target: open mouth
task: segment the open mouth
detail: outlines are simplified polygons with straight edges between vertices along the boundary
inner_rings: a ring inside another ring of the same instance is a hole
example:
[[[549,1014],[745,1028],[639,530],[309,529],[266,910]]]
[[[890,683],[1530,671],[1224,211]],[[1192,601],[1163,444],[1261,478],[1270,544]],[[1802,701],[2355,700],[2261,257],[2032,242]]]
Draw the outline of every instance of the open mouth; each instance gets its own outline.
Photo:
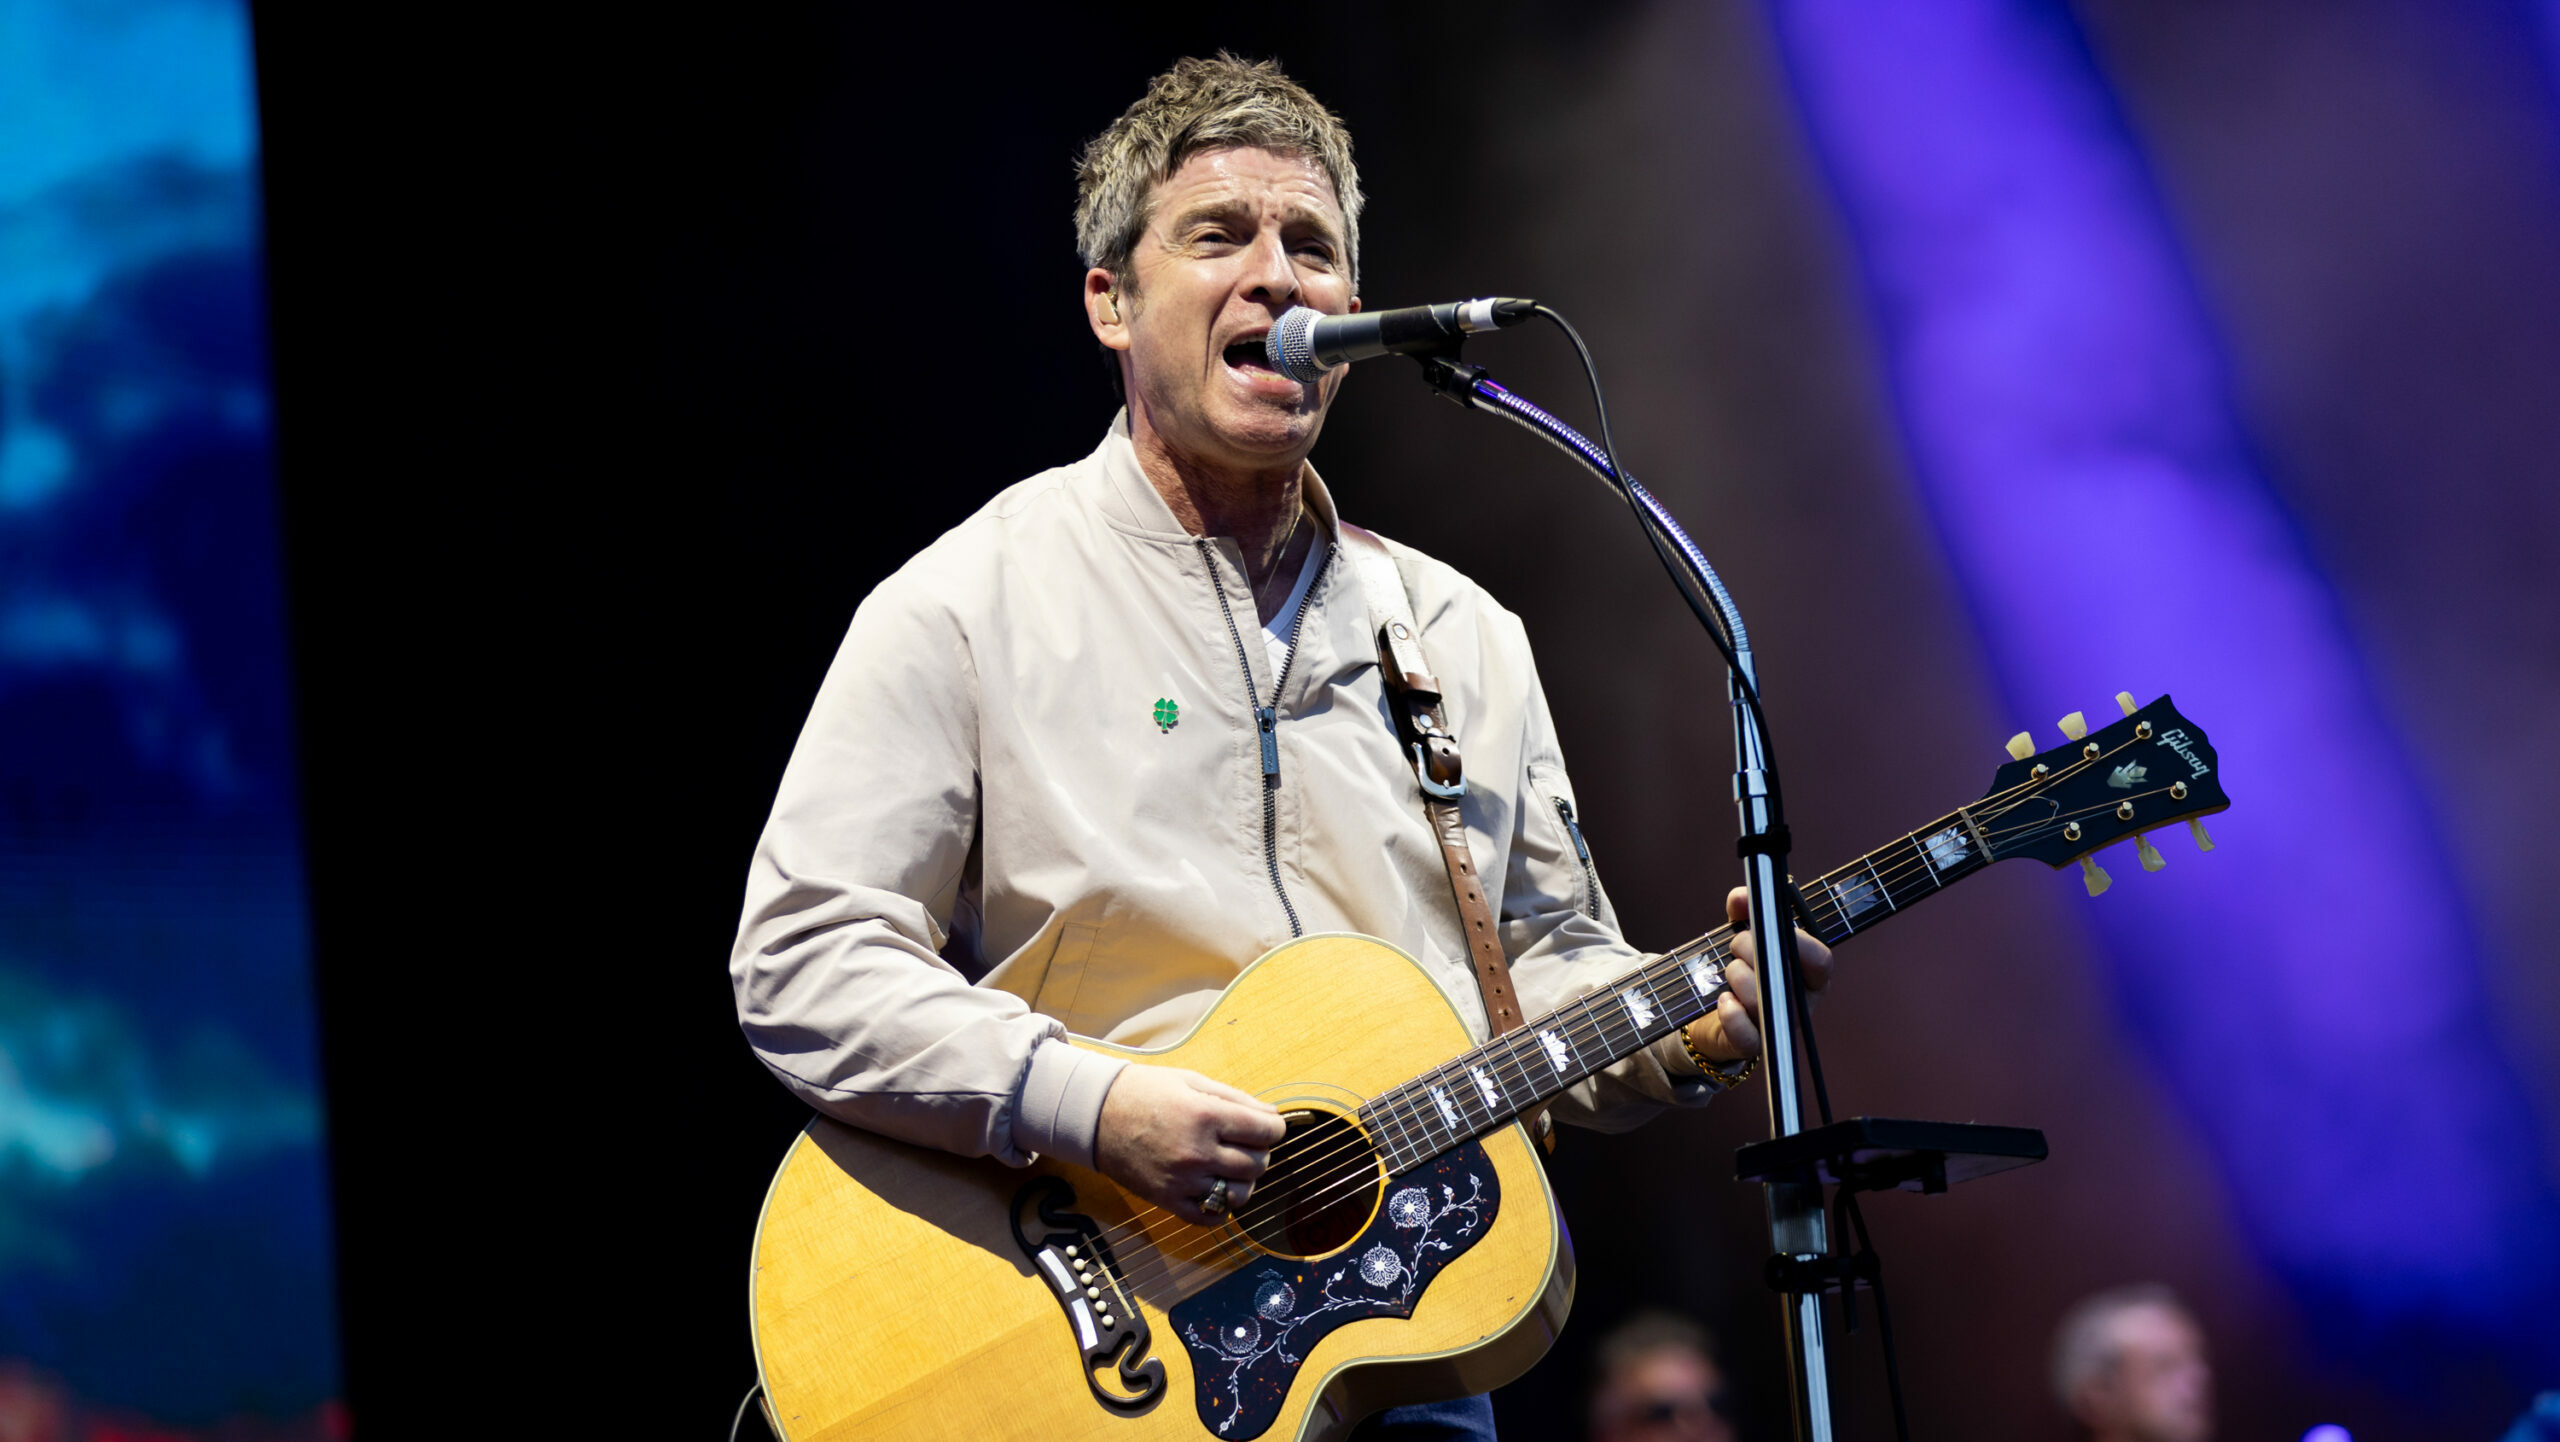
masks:
[[[1256,335],[1236,340],[1225,347],[1222,354],[1225,364],[1236,370],[1277,374],[1269,362],[1264,335]]]

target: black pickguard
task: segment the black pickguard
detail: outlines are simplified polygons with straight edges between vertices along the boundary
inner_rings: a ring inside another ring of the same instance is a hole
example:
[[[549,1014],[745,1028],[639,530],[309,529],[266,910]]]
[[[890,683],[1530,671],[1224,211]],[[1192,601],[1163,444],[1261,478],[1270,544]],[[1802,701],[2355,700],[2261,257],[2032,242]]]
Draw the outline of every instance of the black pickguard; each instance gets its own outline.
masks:
[[[1437,1272],[1482,1237],[1496,1214],[1500,1192],[1495,1171],[1479,1143],[1469,1143],[1389,1183],[1379,1213],[1348,1247],[1311,1262],[1272,1257],[1249,1265],[1172,1307],[1167,1317],[1192,1356],[1199,1416],[1213,1434],[1230,1442],[1247,1442],[1271,1427],[1306,1356],[1323,1337],[1347,1322],[1378,1316],[1408,1317]]]

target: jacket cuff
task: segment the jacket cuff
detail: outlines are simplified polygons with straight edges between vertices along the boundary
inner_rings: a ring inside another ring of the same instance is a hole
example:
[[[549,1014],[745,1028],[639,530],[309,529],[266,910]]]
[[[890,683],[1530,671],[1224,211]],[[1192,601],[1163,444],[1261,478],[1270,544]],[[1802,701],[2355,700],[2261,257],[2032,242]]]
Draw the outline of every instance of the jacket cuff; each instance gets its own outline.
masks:
[[[1725,1089],[1711,1082],[1681,1041],[1677,1031],[1654,1043],[1651,1049],[1671,1086],[1673,1100],[1677,1105],[1692,1106],[1700,1104]]]
[[[1019,1088],[1011,1128],[1013,1142],[1021,1151],[1041,1153],[1089,1169],[1093,1167],[1101,1112],[1106,1095],[1128,1061],[1087,1051],[1053,1037],[1042,1042],[1034,1051]]]

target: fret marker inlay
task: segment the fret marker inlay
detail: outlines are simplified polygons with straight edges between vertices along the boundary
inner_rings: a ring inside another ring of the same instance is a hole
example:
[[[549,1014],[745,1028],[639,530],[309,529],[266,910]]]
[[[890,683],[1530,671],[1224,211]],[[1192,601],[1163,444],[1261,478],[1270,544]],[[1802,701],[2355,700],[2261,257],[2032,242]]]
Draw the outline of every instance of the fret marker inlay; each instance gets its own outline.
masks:
[[[1535,1034],[1544,1047],[1555,1071],[1561,1076],[1570,1070],[1570,1061],[1565,1043],[1552,1030],[1541,1030]]]
[[[1655,1016],[1654,1008],[1637,988],[1631,987],[1621,993],[1621,998],[1632,1021],[1639,1029],[1651,1023]]]
[[[1870,876],[1848,877],[1834,884],[1834,893],[1843,917],[1854,921],[1874,909],[1883,897]]]
[[[1429,1091],[1432,1097],[1448,1126],[1455,1132],[1464,1132],[1459,1114],[1451,1102],[1444,1088],[1434,1085]]]
[[[1933,868],[1941,874],[1961,866],[1965,861],[1970,841],[1958,827],[1950,827],[1928,836],[1923,843]]]
[[[1505,1108],[1496,1085],[1483,1066],[1470,1067],[1470,1072],[1484,1097],[1489,1111],[1499,1115]]]
[[[1688,973],[1693,987],[1702,999],[1713,996],[1722,983],[1720,969],[1706,956],[1702,954],[1690,959],[1687,964]]]

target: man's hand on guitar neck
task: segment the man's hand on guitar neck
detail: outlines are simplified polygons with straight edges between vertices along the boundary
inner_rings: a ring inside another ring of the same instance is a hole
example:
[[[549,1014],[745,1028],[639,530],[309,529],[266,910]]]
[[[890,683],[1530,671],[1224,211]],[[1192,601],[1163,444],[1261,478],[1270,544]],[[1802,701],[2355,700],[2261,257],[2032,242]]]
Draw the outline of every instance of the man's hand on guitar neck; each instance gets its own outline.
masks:
[[[1715,1010],[1688,1025],[1687,1036],[1698,1055],[1726,1063],[1758,1055],[1762,1046],[1758,1025],[1760,1002],[1754,939],[1746,929],[1736,934],[1731,943],[1732,959],[1723,970],[1731,990],[1719,1000]],[[1829,985],[1832,972],[1831,953],[1826,946],[1799,928],[1796,933],[1802,985],[1810,1003]],[[1748,890],[1738,887],[1728,893],[1728,919],[1742,927],[1750,919]]]
[[[1189,1070],[1133,1063],[1123,1068],[1105,1096],[1096,1142],[1096,1168],[1132,1193],[1197,1226],[1215,1221],[1200,1206],[1220,1177],[1228,1183],[1226,1212],[1239,1210],[1268,1164],[1268,1152],[1286,1133],[1280,1111],[1233,1087]]]

